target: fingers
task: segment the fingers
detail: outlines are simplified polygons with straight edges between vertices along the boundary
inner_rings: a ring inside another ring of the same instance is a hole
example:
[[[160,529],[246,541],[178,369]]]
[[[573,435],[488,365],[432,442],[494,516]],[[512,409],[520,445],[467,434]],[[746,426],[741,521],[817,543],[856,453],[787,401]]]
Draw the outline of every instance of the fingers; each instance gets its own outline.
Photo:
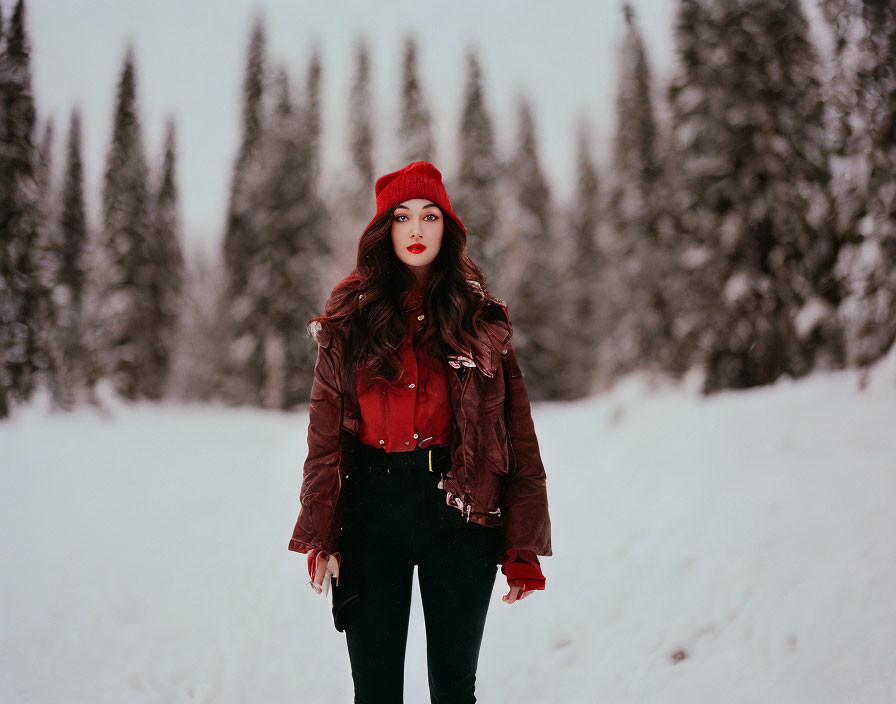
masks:
[[[517,600],[521,588],[518,586],[511,586],[508,593],[501,598],[507,603],[512,603]]]
[[[330,556],[327,565],[327,569],[333,576],[337,585],[338,585],[339,570],[340,564],[340,558],[339,553],[335,553]]]
[[[308,557],[309,573],[311,577],[309,584],[316,593],[321,594],[328,595],[331,584],[329,580],[325,581],[330,574],[338,586],[339,569],[341,560],[341,556],[339,552],[330,554],[322,550],[317,550],[309,553]]]
[[[514,586],[510,588],[508,593],[501,598],[507,603],[513,603],[516,601],[521,600],[532,594],[535,590],[528,590],[522,591],[522,587]]]
[[[330,579],[327,581],[327,585],[325,589],[325,596],[328,592],[333,579],[338,586],[339,569],[341,556],[338,552],[330,555],[327,561],[325,573],[325,580],[327,575],[330,575]]]
[[[308,553],[308,568],[310,579],[308,583],[315,592],[319,594],[322,592],[322,584],[326,571],[327,560],[323,557],[328,554],[321,550],[313,550]]]
[[[315,574],[313,580],[319,587],[315,589],[319,593],[325,577],[327,573],[327,560],[322,556],[318,556],[316,561],[315,570]]]

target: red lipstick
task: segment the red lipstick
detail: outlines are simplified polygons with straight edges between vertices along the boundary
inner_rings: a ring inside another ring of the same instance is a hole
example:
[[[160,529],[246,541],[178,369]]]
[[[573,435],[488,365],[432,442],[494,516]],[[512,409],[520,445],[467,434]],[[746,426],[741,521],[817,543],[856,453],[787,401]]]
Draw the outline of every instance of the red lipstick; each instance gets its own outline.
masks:
[[[407,250],[412,253],[421,253],[426,250],[425,246],[419,243],[415,243],[407,247]]]

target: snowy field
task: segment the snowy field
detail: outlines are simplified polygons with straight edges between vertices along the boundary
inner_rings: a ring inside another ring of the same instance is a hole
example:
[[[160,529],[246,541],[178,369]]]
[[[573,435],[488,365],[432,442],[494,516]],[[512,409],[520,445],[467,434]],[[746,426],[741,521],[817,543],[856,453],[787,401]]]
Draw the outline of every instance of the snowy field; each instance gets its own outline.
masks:
[[[649,388],[633,377],[605,396],[573,404],[537,404],[533,412],[547,470],[555,556],[542,559],[548,589],[510,606],[500,601],[507,584],[499,574],[479,663],[478,697],[481,702],[579,703],[893,703],[896,697],[896,373],[892,356],[860,391],[858,373],[815,374],[808,379],[702,399],[686,386]],[[213,702],[222,703],[351,702],[352,688],[344,635],[334,630],[326,598],[308,588],[304,556],[286,551],[298,506],[299,472],[304,459],[307,412],[292,414],[170,404],[113,405],[110,413],[48,414],[39,399],[0,426],[0,501],[2,604],[0,647],[0,701],[47,703]],[[427,703],[425,641],[419,593],[415,584],[406,672],[406,702]]]

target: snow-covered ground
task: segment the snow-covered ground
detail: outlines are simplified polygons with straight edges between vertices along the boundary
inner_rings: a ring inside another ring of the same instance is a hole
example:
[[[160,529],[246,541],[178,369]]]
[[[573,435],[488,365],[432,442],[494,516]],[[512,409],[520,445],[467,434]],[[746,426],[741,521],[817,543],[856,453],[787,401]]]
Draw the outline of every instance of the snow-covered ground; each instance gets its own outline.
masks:
[[[547,470],[555,556],[543,560],[548,589],[510,606],[499,599],[507,587],[499,572],[481,655],[477,694],[481,702],[860,703],[896,702],[896,377],[892,357],[861,391],[856,372],[829,374],[703,399],[685,387],[648,388],[634,377],[604,396],[574,404],[537,404],[533,412]],[[286,551],[295,518],[308,415],[180,405],[115,406],[110,416],[86,409],[70,414],[47,414],[40,399],[0,425],[0,578],[0,702],[206,702],[350,702],[352,689],[344,636],[333,628],[327,598],[308,588],[304,556]],[[406,672],[406,702],[428,702],[422,610],[415,584]]]

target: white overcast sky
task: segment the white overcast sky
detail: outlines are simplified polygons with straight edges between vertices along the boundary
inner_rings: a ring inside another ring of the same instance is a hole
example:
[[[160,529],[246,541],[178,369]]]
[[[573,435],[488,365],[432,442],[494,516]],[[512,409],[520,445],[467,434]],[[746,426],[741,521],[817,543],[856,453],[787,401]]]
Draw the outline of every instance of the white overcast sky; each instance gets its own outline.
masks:
[[[295,90],[304,90],[305,72],[312,45],[319,41],[323,57],[324,165],[328,179],[334,178],[345,161],[346,100],[352,75],[355,39],[365,34],[372,49],[374,108],[378,117],[377,168],[379,174],[403,166],[394,150],[394,130],[400,105],[399,81],[403,42],[410,33],[418,40],[421,79],[434,116],[437,140],[436,165],[449,177],[455,170],[454,154],[465,75],[465,49],[477,46],[500,147],[506,150],[516,134],[515,98],[523,90],[534,102],[543,165],[554,194],[564,199],[571,189],[575,122],[585,113],[593,126],[594,156],[601,162],[608,156],[614,127],[615,59],[623,33],[622,2],[485,0],[430,3],[410,0],[349,1],[251,0],[27,0],[35,96],[41,117],[53,115],[56,167],[61,159],[72,105],[82,108],[86,179],[94,226],[103,165],[110,133],[115,91],[127,42],[133,40],[137,61],[138,99],[148,157],[157,163],[166,115],[175,115],[178,131],[178,174],[185,237],[189,243],[217,244],[222,235],[232,161],[239,139],[240,92],[251,20],[257,12],[265,14],[270,62],[283,61],[293,76]],[[672,36],[676,0],[632,0],[657,82],[668,75],[674,59]],[[8,21],[13,0],[1,0]]]

